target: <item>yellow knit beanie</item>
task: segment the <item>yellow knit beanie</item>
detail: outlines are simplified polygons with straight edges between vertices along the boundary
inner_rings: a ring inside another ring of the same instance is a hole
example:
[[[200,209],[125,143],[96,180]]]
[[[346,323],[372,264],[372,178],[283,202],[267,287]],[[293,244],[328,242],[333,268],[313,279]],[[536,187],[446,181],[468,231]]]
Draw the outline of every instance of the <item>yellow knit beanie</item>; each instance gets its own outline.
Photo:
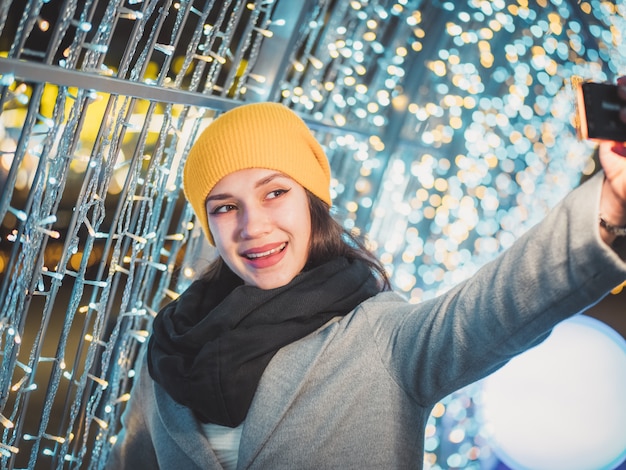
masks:
[[[201,134],[190,150],[183,170],[183,184],[185,196],[191,205],[210,243],[214,244],[208,225],[205,203],[210,191],[224,177],[239,170],[253,168],[261,168],[279,171],[290,177],[330,206],[330,168],[325,153],[302,119],[286,106],[276,103],[257,103],[239,106],[223,114],[213,121]]]

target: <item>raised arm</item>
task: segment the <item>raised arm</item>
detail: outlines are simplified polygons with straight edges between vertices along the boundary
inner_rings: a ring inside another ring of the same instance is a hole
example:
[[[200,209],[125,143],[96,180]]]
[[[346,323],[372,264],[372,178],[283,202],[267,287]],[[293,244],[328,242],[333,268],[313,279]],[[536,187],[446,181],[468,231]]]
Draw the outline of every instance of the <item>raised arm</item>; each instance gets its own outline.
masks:
[[[626,151],[623,143],[601,143],[600,156],[603,171],[575,190],[550,212],[543,222],[531,229],[500,257],[482,268],[475,276],[440,297],[418,305],[396,308],[396,316],[382,316],[372,319],[383,359],[390,362],[392,375],[422,404],[432,403],[449,393],[483,377],[544,338],[555,324],[592,306],[626,279],[626,237],[621,237],[619,227],[626,224]],[[611,226],[600,225],[600,216]]]

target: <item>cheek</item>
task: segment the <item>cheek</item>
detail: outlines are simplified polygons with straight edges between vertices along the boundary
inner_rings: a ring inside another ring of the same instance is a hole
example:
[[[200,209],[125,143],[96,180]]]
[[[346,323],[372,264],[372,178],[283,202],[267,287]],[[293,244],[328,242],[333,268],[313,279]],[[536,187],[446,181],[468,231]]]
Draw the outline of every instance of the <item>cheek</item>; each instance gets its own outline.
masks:
[[[307,254],[309,250],[312,240],[312,230],[310,214],[307,207],[307,211],[302,211],[303,216],[300,217],[297,223],[299,224],[300,230],[300,234],[304,241],[307,247]]]
[[[229,225],[226,220],[222,220],[216,221],[215,219],[211,220],[210,218],[208,225],[210,231],[214,241],[216,248],[221,248],[229,240],[230,236],[228,235],[229,231]]]
[[[219,235],[219,231],[217,225],[209,221],[208,224],[209,231],[214,241],[214,243],[218,243]]]

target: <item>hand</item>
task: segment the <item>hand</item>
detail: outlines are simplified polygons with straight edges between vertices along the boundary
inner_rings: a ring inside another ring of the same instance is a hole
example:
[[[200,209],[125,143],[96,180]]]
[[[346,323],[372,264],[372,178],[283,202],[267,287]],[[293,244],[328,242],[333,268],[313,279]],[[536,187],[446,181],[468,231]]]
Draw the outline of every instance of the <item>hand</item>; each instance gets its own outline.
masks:
[[[600,212],[606,221],[614,225],[622,226],[626,225],[626,144],[622,142],[607,142],[600,143],[599,154],[599,159],[605,174],[605,181],[603,186],[600,207]],[[619,95],[624,101],[620,114],[622,121],[626,124],[626,77],[621,77],[618,81],[619,91]],[[615,237],[602,230],[601,233],[603,238],[606,242],[611,243]]]

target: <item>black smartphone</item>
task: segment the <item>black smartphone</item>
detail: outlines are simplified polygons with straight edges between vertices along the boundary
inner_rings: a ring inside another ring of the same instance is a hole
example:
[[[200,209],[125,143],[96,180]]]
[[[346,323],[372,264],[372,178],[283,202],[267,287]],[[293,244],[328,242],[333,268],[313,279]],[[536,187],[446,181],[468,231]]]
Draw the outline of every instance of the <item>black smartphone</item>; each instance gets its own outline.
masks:
[[[583,82],[578,87],[577,99],[578,117],[579,121],[577,124],[579,135],[582,139],[601,140],[608,140],[622,142],[626,142],[626,124],[620,119],[619,114],[621,107],[626,107],[626,101],[619,98],[617,85],[605,83]]]

